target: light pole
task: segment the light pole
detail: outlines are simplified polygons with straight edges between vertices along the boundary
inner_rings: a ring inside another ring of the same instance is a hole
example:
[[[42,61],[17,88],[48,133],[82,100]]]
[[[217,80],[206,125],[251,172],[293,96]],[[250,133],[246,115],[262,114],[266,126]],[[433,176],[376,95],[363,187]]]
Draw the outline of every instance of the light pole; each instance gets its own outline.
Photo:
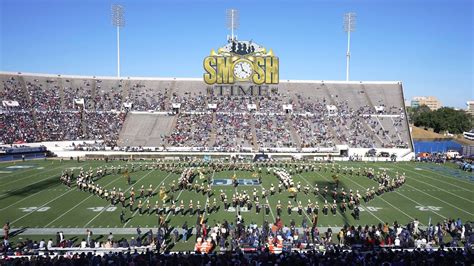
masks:
[[[111,8],[112,16],[112,25],[116,27],[117,31],[117,77],[120,77],[120,28],[125,26],[124,9],[125,8],[121,5],[117,4],[113,4]]]
[[[238,29],[239,25],[239,11],[235,9],[228,9],[226,13],[228,15],[226,16],[227,22],[227,27],[230,31],[231,29],[231,41],[234,41],[234,30]]]
[[[350,40],[351,32],[355,31],[356,23],[356,13],[352,12],[351,12],[344,14],[344,31],[347,32],[348,36],[347,50],[346,57],[346,81],[349,81],[349,72],[350,66],[349,68],[350,60]]]

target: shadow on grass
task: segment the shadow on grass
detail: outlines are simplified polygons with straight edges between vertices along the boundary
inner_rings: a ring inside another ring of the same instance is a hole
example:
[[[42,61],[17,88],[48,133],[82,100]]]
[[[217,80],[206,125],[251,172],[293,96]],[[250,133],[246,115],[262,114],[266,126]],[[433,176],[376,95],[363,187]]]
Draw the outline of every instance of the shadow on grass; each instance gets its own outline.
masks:
[[[2,200],[9,197],[16,196],[27,196],[54,186],[60,186],[59,178],[56,176],[54,176],[41,181],[36,183],[33,183],[29,185],[6,193],[2,196],[1,195],[0,200]]]
[[[8,235],[10,237],[14,237],[25,232],[28,228],[29,227],[23,227],[21,228],[16,230],[12,230]]]

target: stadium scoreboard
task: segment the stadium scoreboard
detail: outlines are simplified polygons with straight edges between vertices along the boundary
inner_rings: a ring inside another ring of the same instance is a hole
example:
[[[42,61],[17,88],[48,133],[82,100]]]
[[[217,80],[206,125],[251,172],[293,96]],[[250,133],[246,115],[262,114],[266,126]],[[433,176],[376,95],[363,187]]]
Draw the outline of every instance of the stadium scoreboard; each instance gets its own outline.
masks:
[[[257,44],[250,41],[240,41],[232,40],[226,45],[218,49],[218,51],[211,50],[210,56],[206,57],[203,62],[203,66],[205,72],[203,76],[205,83],[209,85],[220,84],[233,84],[241,82],[245,82],[256,85],[273,84],[279,84],[279,61],[278,57],[274,56],[272,50],[267,51],[267,49]],[[257,90],[261,91],[261,87],[257,86]],[[249,90],[254,91],[253,87]]]

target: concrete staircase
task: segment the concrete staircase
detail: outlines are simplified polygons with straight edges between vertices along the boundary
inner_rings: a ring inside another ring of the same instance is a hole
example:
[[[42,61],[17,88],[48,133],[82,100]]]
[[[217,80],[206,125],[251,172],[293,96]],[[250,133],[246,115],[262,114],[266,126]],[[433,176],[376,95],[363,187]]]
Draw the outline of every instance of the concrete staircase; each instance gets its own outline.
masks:
[[[58,78],[57,81],[58,90],[60,99],[61,106],[61,110],[65,110],[66,109],[65,96],[64,89],[63,80],[62,78]]]
[[[214,111],[212,114],[212,121],[211,132],[209,136],[209,147],[213,147],[216,144],[217,136],[215,122],[216,124],[216,114]]]
[[[253,149],[256,153],[259,149],[259,146],[257,140],[255,121],[254,116],[251,116],[250,118],[250,122],[252,138],[253,145]]]
[[[301,151],[302,143],[301,139],[297,132],[291,119],[291,114],[286,114],[286,121],[289,126],[290,130],[290,134],[294,142],[297,149]]]
[[[95,110],[95,100],[97,93],[97,83],[96,79],[94,79],[92,80],[91,91],[91,96],[92,102],[91,100],[88,104],[87,102],[88,107],[87,109],[91,110]]]
[[[120,108],[120,110],[123,110],[123,104],[129,100],[129,92],[131,84],[131,81],[127,79],[124,83],[123,85],[122,92],[122,104]]]

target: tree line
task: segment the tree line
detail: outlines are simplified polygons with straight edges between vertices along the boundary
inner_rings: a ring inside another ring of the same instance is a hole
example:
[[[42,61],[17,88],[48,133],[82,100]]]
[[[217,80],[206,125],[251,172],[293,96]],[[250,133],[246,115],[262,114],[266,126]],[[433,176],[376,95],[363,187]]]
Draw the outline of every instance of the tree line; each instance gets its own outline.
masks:
[[[409,117],[409,121],[417,127],[432,128],[434,132],[438,133],[442,133],[446,131],[453,134],[461,134],[465,131],[468,131],[473,128],[473,118],[463,110],[456,110],[453,108],[447,107],[443,107],[437,110],[431,111],[428,106],[423,105],[418,107],[413,108],[411,107],[407,107],[407,112]]]

